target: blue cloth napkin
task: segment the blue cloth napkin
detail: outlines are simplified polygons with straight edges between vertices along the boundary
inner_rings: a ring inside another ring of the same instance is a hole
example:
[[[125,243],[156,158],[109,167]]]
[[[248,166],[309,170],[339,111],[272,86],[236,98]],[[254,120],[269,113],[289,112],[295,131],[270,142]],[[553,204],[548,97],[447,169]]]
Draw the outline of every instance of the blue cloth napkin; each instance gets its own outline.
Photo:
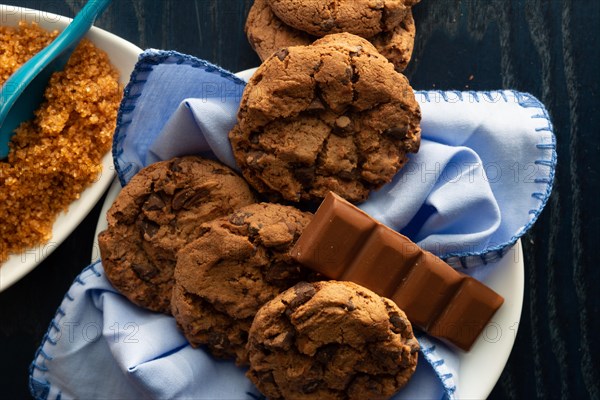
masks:
[[[555,141],[549,116],[541,103],[531,95],[512,91],[478,92],[450,92],[424,91],[415,93],[423,112],[421,149],[388,185],[373,193],[361,207],[375,218],[409,236],[420,245],[445,259],[451,265],[481,278],[534,223],[550,195],[556,161]],[[36,398],[134,398],[255,399],[261,396],[233,362],[215,360],[201,349],[192,349],[177,330],[173,318],[143,310],[131,304],[113,289],[106,279],[100,262],[85,269],[70,288],[57,312],[31,366],[30,388]],[[141,55],[128,85],[120,108],[113,150],[116,170],[123,186],[144,166],[156,161],[186,154],[197,154],[216,159],[237,169],[226,134],[233,125],[245,82],[215,65],[176,52],[149,50]],[[453,398],[457,391],[459,363],[456,351],[426,336],[420,336],[421,361],[414,377],[394,399],[428,399]]]

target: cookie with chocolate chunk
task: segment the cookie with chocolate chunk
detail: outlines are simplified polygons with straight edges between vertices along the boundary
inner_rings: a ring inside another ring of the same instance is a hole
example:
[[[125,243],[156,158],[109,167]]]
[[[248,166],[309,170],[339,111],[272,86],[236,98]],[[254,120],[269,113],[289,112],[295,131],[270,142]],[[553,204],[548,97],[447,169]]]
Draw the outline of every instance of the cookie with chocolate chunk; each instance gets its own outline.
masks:
[[[303,280],[308,279],[315,274],[294,261],[289,252],[304,229],[312,218],[312,214],[301,211],[293,207],[269,203],[260,203],[243,207],[229,216],[220,218],[202,225],[200,237],[186,246],[179,252],[175,274],[175,284],[173,290],[172,313],[185,336],[194,347],[204,345],[218,358],[235,358],[239,365],[247,362],[246,349],[247,334],[255,314],[262,305],[284,290]]]
[[[305,45],[312,43],[316,38],[302,31],[289,27],[273,14],[267,0],[255,0],[246,19],[245,30],[249,43],[256,52],[261,60],[264,60],[273,54],[278,49],[290,46]]]
[[[199,226],[203,223],[228,214],[236,209],[255,202],[255,197],[245,181],[229,168],[221,163],[193,156],[187,156],[153,164],[143,169],[122,189],[107,215],[108,227],[98,237],[102,262],[108,278],[115,288],[136,304],[154,311],[170,313],[170,302],[177,251],[200,234]]]
[[[419,150],[421,111],[407,79],[394,68],[367,40],[351,34],[342,33],[327,36],[308,46],[294,46],[278,51],[265,61],[250,80],[244,91],[236,124],[229,135],[235,157],[247,181],[256,189],[274,199],[319,202],[330,190],[351,201],[357,203],[365,200],[371,190],[377,189],[389,181],[408,160],[407,154]]]
[[[247,375],[264,395],[273,400],[298,398],[307,399],[387,399],[405,385],[416,369],[419,346],[413,334],[412,328],[404,313],[390,300],[382,297],[359,285],[350,282],[328,281],[311,283],[300,283],[282,293],[264,305],[256,315],[249,332],[248,351],[250,366]]]
[[[403,20],[407,13],[418,0],[333,0],[326,1],[319,0],[268,0],[274,14],[286,24],[292,27],[316,36],[323,36],[329,34],[346,32],[358,35],[365,38],[370,38],[382,32],[391,31]]]
[[[249,42],[258,55],[263,61],[279,49],[291,46],[308,45],[319,38],[302,31],[288,26],[275,15],[271,9],[267,0],[256,0],[251,8],[246,21],[245,29]],[[369,39],[379,52],[392,62],[399,73],[407,67],[412,55],[416,30],[412,12],[408,10],[403,20],[392,29],[388,31],[383,31]]]

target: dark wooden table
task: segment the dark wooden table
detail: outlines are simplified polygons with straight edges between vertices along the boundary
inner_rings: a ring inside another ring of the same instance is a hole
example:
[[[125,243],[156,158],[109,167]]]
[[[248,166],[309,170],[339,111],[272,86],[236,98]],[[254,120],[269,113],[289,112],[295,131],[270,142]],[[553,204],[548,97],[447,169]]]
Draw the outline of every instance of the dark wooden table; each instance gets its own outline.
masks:
[[[553,194],[539,220],[523,241],[525,260],[525,288],[523,312],[515,345],[505,370],[490,397],[494,399],[507,398],[600,398],[600,299],[599,293],[600,269],[593,253],[600,248],[600,83],[600,0],[423,0],[414,10],[418,30],[413,60],[406,73],[416,89],[485,90],[507,88],[532,93],[546,105],[554,123],[559,160]],[[253,0],[116,0],[96,24],[143,48],[173,49],[209,60],[233,71],[257,66],[259,61],[249,46],[243,32],[243,23]],[[92,238],[100,210],[98,205],[73,234],[44,262],[30,274],[0,295],[0,398],[28,398],[27,379],[29,365],[52,316],[74,278],[90,259]],[[84,0],[3,0],[7,4],[36,8],[72,17],[84,4]]]

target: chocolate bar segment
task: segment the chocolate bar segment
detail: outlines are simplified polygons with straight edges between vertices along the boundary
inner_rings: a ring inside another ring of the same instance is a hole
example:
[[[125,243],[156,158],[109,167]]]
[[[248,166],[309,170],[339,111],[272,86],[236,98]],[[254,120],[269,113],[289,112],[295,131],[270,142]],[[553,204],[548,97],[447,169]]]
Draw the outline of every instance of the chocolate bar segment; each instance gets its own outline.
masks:
[[[436,260],[441,260],[430,253],[422,251],[421,256],[403,280],[400,286],[392,293],[387,296],[397,304],[404,311],[411,322],[429,333],[430,326],[434,324],[438,316],[450,302],[461,283],[463,276],[448,265],[444,266]]]
[[[460,287],[453,298],[434,322],[427,330],[430,334],[446,341],[452,342],[460,348],[468,350],[485,327],[495,312],[503,304],[503,298],[495,293],[493,290],[473,278],[463,279]]]
[[[373,228],[368,235],[356,257],[349,263],[347,268],[339,279],[352,281],[368,288],[375,287],[380,289],[380,295],[390,298],[397,288],[402,285],[402,281],[408,274],[414,265],[422,255],[422,251],[418,246],[401,235],[397,235],[386,226],[375,223]]]
[[[361,211],[357,213],[343,203],[339,202],[336,197],[326,196],[319,208],[320,218],[306,227],[301,236],[301,244],[296,244],[293,250],[293,256],[299,262],[317,271],[323,269],[327,271],[327,276],[333,279],[340,279],[362,245],[368,238],[371,232],[378,224],[365,213]]]
[[[485,285],[469,276],[458,272],[433,254],[425,251],[406,237],[373,219],[367,214],[342,198],[330,192],[319,207],[312,221],[305,229],[292,250],[292,258],[332,279],[352,281],[394,301],[407,315],[411,323],[430,334],[465,350],[469,350],[483,329],[503,302],[503,298]]]

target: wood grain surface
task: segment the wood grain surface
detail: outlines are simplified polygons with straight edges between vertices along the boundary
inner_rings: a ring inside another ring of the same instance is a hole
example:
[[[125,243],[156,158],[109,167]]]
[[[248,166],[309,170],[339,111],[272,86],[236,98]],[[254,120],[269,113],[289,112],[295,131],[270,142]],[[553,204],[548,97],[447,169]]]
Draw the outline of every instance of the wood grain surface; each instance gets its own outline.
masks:
[[[466,90],[513,89],[531,93],[545,104],[552,118],[557,139],[558,164],[553,194],[536,224],[523,240],[526,284],[523,311],[514,348],[505,369],[490,398],[495,399],[563,398],[600,399],[600,288],[600,268],[595,257],[600,248],[600,72],[600,0],[423,0],[415,9],[417,33],[413,60],[406,72],[415,89],[449,89]],[[256,66],[259,62],[244,36],[243,25],[252,0],[115,0],[96,24],[144,48],[172,49],[206,59],[234,72]],[[55,310],[73,279],[90,259],[93,234],[100,210],[99,205],[73,234],[35,271],[0,295],[0,398],[28,398],[27,379],[29,364]],[[80,0],[3,0],[4,4],[35,8],[73,17],[85,2]]]

